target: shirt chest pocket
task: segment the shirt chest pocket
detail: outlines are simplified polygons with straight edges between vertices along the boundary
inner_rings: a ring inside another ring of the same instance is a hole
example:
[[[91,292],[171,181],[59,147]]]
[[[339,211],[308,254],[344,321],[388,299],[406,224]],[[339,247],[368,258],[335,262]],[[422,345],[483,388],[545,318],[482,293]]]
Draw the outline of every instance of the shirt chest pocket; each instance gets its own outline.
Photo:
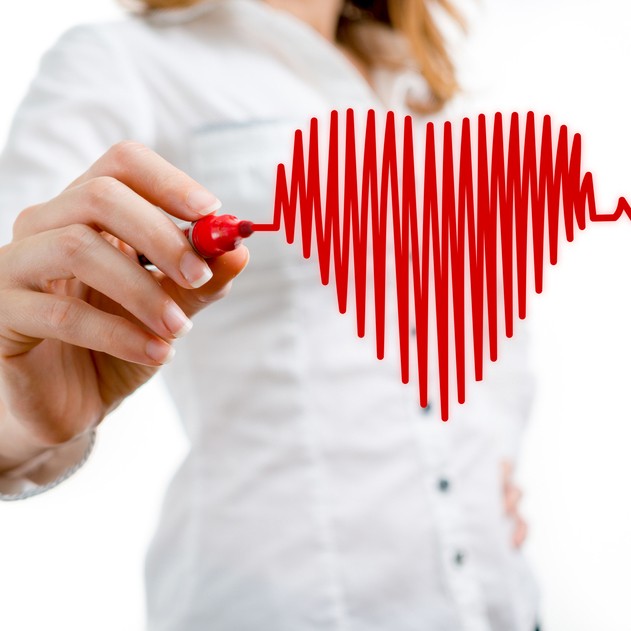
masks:
[[[259,223],[272,223],[273,217],[277,166],[280,162],[290,167],[292,158],[294,133],[300,124],[296,121],[279,120],[211,125],[193,131],[190,146],[190,159],[191,175],[219,197],[223,203],[220,213],[232,214]],[[283,232],[264,232],[253,236],[247,243],[251,256],[251,277],[258,270],[278,268],[291,272],[301,258],[298,246],[287,246]]]

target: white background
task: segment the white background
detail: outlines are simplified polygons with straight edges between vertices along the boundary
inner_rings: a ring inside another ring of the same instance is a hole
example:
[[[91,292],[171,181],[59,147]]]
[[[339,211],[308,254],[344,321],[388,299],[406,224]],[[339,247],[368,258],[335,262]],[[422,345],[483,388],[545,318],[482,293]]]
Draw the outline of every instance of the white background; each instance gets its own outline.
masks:
[[[630,414],[631,350],[631,223],[625,218],[618,224],[593,225],[572,244],[563,244],[559,267],[546,271],[544,294],[531,300],[530,320],[534,338],[533,361],[538,380],[538,393],[532,422],[526,437],[519,477],[526,490],[525,510],[532,529],[526,550],[537,572],[542,590],[545,631],[626,631],[631,628],[631,501]],[[157,380],[147,385],[104,423],[94,456],[77,476],[49,494],[23,503],[0,505],[0,629],[63,631],[141,631],[144,618],[142,577],[144,553],[157,519],[161,494],[186,445],[170,403]],[[487,0],[486,20],[476,24],[461,62],[471,104],[491,112],[495,109],[545,112],[584,136],[584,168],[594,172],[600,206],[613,209],[619,195],[631,195],[631,120],[630,116],[631,6],[624,0]],[[23,0],[6,4],[0,30],[0,138],[5,136],[12,114],[37,67],[38,58],[63,30],[78,22],[116,18],[120,13],[111,0]]]

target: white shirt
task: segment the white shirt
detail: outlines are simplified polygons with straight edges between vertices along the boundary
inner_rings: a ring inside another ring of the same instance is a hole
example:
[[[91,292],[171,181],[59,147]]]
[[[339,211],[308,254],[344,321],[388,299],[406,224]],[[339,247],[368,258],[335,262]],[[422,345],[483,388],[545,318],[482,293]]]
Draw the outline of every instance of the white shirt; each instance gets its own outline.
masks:
[[[370,339],[356,339],[353,315],[341,316],[336,309],[333,288],[320,285],[315,262],[303,260],[298,245],[288,246],[280,233],[250,238],[251,260],[229,297],[196,316],[194,331],[178,344],[177,359],[163,371],[191,441],[192,450],[171,484],[146,566],[150,631],[534,631],[537,599],[522,554],[510,546],[511,524],[503,512],[499,462],[515,456],[518,435],[529,409],[531,378],[526,367],[523,334],[502,348],[499,365],[488,368],[485,381],[469,387],[467,404],[453,409],[449,423],[440,422],[436,404],[427,413],[419,408],[417,388],[401,384],[396,352],[377,362]],[[271,221],[275,164],[291,160],[291,132],[311,116],[339,108],[403,108],[407,90],[419,86],[419,78],[379,70],[373,74],[376,93],[338,50],[305,24],[256,0],[225,0],[105,25],[80,27],[68,32],[48,54],[17,116],[0,165],[0,215],[6,238],[17,211],[56,194],[112,144],[124,138],[140,140],[195,177],[223,200],[225,210],[255,221]]]

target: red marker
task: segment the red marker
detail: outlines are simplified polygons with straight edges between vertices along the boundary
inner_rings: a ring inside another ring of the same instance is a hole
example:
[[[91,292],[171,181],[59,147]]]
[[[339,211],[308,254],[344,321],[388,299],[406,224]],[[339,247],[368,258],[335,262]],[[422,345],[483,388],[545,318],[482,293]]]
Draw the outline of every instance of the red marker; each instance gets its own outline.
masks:
[[[184,229],[184,233],[196,252],[205,259],[213,259],[229,251],[236,249],[243,239],[249,237],[253,232],[253,222],[241,220],[232,215],[220,215],[210,214],[192,223]],[[146,267],[153,264],[143,255],[139,255],[139,262]]]

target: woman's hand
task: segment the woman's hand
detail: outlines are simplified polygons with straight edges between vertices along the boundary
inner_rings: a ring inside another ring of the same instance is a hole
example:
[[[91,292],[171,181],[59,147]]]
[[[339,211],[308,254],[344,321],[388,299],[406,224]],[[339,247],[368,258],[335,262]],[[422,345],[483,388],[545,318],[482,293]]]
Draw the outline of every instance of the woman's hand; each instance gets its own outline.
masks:
[[[211,267],[194,252],[183,233],[157,206],[176,218],[192,222],[216,207],[218,200],[200,185],[144,146],[126,141],[113,147],[58,197],[23,211],[15,221],[13,242],[0,249],[0,471],[15,467],[48,449],[67,442],[93,428],[128,395],[149,379],[173,355],[172,341],[190,329],[189,316],[227,293],[232,280],[247,264],[248,252],[243,246],[217,259]],[[162,272],[149,272],[137,263],[137,253],[144,253]]]

